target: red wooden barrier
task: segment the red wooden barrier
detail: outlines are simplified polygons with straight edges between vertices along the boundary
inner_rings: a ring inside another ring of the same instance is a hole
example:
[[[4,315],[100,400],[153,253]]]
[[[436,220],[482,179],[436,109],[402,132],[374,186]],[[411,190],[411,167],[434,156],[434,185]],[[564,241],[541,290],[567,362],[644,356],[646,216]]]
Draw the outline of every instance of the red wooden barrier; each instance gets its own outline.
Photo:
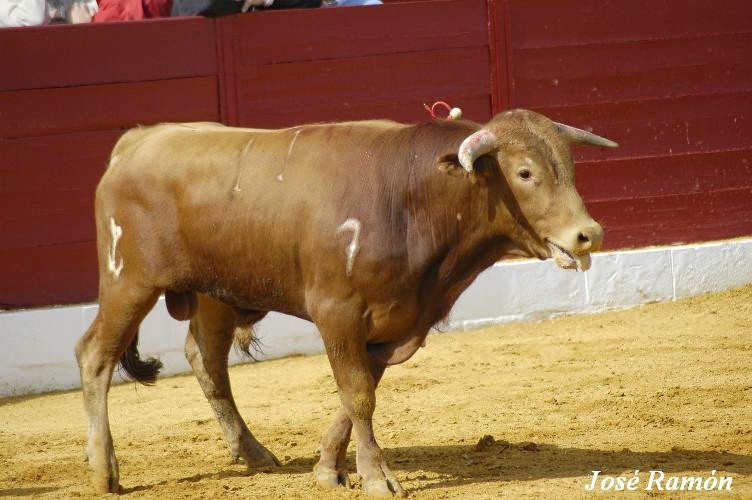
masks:
[[[280,127],[304,122],[385,117],[408,121],[427,119],[422,103],[442,99],[462,106],[468,116],[482,122],[492,115],[487,22],[485,0],[447,0],[428,3],[389,5],[373,8],[280,11],[216,19],[170,19],[145,22],[0,30],[0,46],[7,61],[13,61],[14,70],[0,75],[0,245],[0,308],[90,301],[96,298],[96,259],[94,250],[93,193],[113,144],[122,131],[134,125],[170,121],[213,120],[236,125]]]
[[[88,301],[96,297],[97,269],[94,244],[93,193],[113,145],[123,131],[139,123],[186,120],[216,120],[220,119],[214,22],[203,19],[170,19],[144,23],[119,23],[83,26],[59,26],[0,30],[0,52],[7,64],[0,76],[0,307],[34,306]]]
[[[0,30],[0,49],[6,69],[0,75],[0,308],[93,301],[96,294],[96,259],[94,251],[93,192],[116,138],[129,126],[166,121],[216,120],[235,125],[279,127],[307,122],[383,117],[406,121],[426,120],[422,103],[441,99],[462,107],[466,116],[479,122],[508,107],[527,107],[579,127],[590,128],[622,143],[618,151],[578,148],[578,186],[592,213],[606,225],[608,249],[752,235],[752,50],[752,20],[746,0],[727,0],[722,7],[702,0],[583,0],[575,6],[556,0],[435,0],[423,2],[398,2],[378,7],[265,12],[213,20],[190,18],[127,23]]]
[[[281,127],[314,121],[330,121],[382,117],[403,121],[419,121],[428,118],[421,103],[442,99],[462,106],[468,116],[483,121],[491,117],[487,20],[484,0],[448,0],[428,3],[412,3],[385,5],[377,8],[359,8],[314,10],[269,12],[264,16],[234,16],[221,21],[232,25],[234,54],[230,62],[238,114],[233,123],[249,126]]]
[[[537,110],[560,121],[595,130],[621,143],[620,149],[612,151],[578,148],[578,186],[592,214],[605,225],[607,248],[703,241],[752,234],[752,14],[748,0],[728,0],[720,4],[703,0],[644,0],[624,1],[580,0],[576,6],[556,0],[505,0],[498,22],[506,25],[509,105]]]

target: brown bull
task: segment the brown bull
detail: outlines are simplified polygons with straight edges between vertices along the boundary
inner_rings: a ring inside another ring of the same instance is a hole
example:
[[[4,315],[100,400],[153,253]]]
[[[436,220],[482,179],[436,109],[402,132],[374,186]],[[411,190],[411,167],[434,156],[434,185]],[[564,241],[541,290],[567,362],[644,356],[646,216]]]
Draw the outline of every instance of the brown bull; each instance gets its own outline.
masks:
[[[321,443],[321,457],[314,471],[317,482],[328,489],[348,482],[344,459],[352,430],[357,441],[357,470],[367,493],[377,495],[405,494],[376,442],[372,426],[376,387],[387,365],[405,362],[423,343],[430,327],[446,316],[457,298],[484,269],[505,256],[553,257],[561,267],[588,269],[590,253],[601,247],[602,229],[589,215],[575,189],[571,142],[613,147],[615,143],[524,110],[501,113],[484,126],[461,120],[412,125],[381,121],[310,125],[281,130],[237,129],[215,124],[166,124],[129,131],[118,141],[96,193],[96,219],[100,279],[98,316],[76,346],[89,425],[87,454],[96,487],[103,492],[119,490],[119,474],[108,423],[107,394],[117,362],[139,381],[152,382],[160,366],[158,360],[140,360],[136,346],[138,325],[164,291],[170,315],[178,319],[191,319],[185,352],[226,436],[234,459],[242,457],[250,467],[279,463],[274,456],[255,439],[238,413],[230,388],[226,361],[235,329],[251,325],[273,310],[313,321],[320,331],[339,391],[342,406]]]

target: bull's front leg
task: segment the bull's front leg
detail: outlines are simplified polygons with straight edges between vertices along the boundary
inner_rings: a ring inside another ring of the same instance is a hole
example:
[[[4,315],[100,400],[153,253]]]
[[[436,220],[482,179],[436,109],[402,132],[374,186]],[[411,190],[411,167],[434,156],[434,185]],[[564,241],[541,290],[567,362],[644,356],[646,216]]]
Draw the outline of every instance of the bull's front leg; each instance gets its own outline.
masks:
[[[350,314],[339,312],[326,315],[328,319],[323,322],[317,321],[326,349],[337,385],[343,411],[338,414],[335,422],[324,440],[324,445],[331,444],[337,451],[333,469],[339,482],[340,469],[336,465],[343,466],[345,448],[349,432],[344,417],[349,417],[356,443],[356,467],[366,493],[375,496],[405,496],[405,492],[389,468],[375,439],[372,424],[372,418],[375,407],[375,390],[378,380],[374,375],[374,362],[366,347],[366,338],[361,316],[357,314],[353,322],[342,321]],[[317,476],[323,476],[327,472],[324,466],[317,464],[316,470]],[[322,457],[325,452],[322,445]],[[332,470],[330,462],[327,467]]]
[[[332,489],[341,485],[346,487],[350,486],[346,465],[346,456],[352,429],[352,423],[344,407],[340,407],[335,416],[331,425],[322,440],[321,445],[320,459],[314,468],[314,475],[318,484],[325,489]],[[387,366],[382,363],[372,363],[371,372],[377,386]]]

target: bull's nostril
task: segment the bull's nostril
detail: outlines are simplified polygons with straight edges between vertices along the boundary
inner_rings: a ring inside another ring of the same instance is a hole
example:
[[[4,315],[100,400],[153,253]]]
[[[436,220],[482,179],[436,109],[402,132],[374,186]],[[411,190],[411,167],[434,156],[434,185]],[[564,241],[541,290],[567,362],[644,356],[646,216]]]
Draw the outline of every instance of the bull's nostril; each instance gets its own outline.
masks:
[[[578,242],[584,244],[590,242],[590,238],[585,234],[584,233],[580,233],[578,236]]]

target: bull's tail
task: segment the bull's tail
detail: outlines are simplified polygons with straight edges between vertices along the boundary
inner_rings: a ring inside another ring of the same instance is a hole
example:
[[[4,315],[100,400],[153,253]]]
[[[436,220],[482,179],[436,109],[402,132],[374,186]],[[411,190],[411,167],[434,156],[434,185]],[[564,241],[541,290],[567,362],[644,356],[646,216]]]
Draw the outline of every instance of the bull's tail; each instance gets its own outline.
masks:
[[[126,376],[131,379],[145,385],[153,385],[160,370],[163,366],[162,362],[158,359],[150,357],[145,360],[141,359],[138,349],[138,331],[120,359],[120,366],[126,372]]]
[[[261,342],[255,335],[252,326],[248,325],[246,326],[240,326],[236,327],[233,334],[234,338],[234,346],[239,355],[246,357],[254,361],[258,361],[261,355],[263,355]]]

